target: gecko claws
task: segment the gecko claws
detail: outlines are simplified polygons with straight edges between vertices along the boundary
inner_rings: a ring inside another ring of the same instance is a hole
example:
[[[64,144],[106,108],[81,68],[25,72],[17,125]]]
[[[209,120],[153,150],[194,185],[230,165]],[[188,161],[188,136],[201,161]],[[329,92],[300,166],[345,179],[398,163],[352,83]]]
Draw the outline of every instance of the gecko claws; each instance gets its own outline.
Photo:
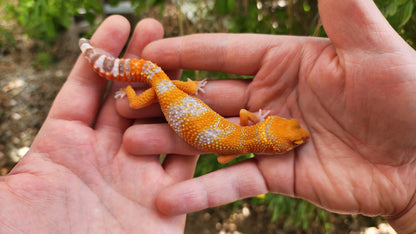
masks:
[[[203,89],[207,83],[207,81],[208,80],[204,79],[200,81],[199,82],[198,87],[198,91],[202,91],[200,92],[205,93],[205,90]]]
[[[126,95],[125,91],[122,89],[118,91],[117,91],[114,96],[115,99],[121,99],[125,97]]]
[[[194,94],[195,95],[197,95],[200,90],[201,93],[205,93],[205,90],[203,89],[207,83],[207,80],[205,79],[198,81],[194,81],[197,82],[198,83],[197,90]],[[188,81],[193,81],[193,80],[188,77],[187,80]]]
[[[260,118],[260,122],[264,121],[269,114],[270,112],[270,110],[264,111],[264,113],[262,109],[259,109],[258,116]]]

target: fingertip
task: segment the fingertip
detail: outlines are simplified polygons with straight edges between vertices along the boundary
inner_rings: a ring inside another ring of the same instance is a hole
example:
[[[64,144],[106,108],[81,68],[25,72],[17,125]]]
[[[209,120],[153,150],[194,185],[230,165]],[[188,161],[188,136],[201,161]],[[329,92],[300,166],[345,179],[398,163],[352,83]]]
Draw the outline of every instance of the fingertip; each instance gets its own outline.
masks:
[[[174,154],[172,155],[168,155],[164,161],[163,163],[163,167],[165,168],[166,173],[167,173],[176,181],[183,181],[189,179],[191,179],[194,174],[195,170],[195,167],[198,159],[198,155],[178,155]]]
[[[171,216],[180,215],[181,213],[175,208],[177,207],[173,197],[171,196],[169,196],[169,187],[161,191],[156,198],[156,206],[160,212],[161,212],[166,215]]]
[[[199,192],[204,190],[201,188],[195,188],[195,186],[193,190],[186,190],[186,184],[179,183],[173,186],[168,187],[162,190],[158,195],[156,199],[156,206],[159,211],[167,215],[172,216],[180,215],[198,211],[203,209],[208,208],[207,199]]]
[[[164,214],[170,216],[175,216],[183,214],[186,214],[178,208],[179,201],[175,201],[174,197],[170,196],[169,195],[169,189],[163,189],[158,195],[156,199],[156,206],[159,211]]]
[[[174,131],[166,124],[135,124],[127,129],[123,137],[123,143],[125,151],[130,154],[140,156],[138,155],[170,154],[191,155],[195,155],[201,153],[201,152],[191,146],[184,141],[176,135]]]
[[[92,44],[93,42],[95,47],[105,50],[107,52],[112,53],[115,57],[120,52],[128,38],[130,31],[130,24],[128,20],[124,17],[119,15],[112,15],[105,19],[101,25],[93,35],[91,38]]]
[[[139,156],[140,155],[156,154],[165,153],[158,151],[160,148],[161,141],[158,134],[154,134],[162,130],[158,130],[161,128],[151,128],[156,125],[151,124],[151,126],[145,125],[134,125],[128,128],[125,132],[123,136],[123,142],[124,148],[128,154]]]
[[[386,19],[382,14],[373,1],[352,0],[346,1],[320,0],[319,3],[319,10],[325,30],[329,37],[336,47],[345,49],[358,48],[369,49],[375,51],[377,47],[387,49],[389,44],[385,41],[393,41],[392,38],[399,38],[399,36],[390,25]]]
[[[148,37],[157,38],[163,38],[164,33],[164,29],[162,24],[158,21],[152,18],[146,18],[142,20],[136,25],[135,31],[136,30],[138,32],[147,33],[145,34],[152,35]]]
[[[158,40],[163,38],[164,34],[164,29],[161,23],[154,19],[150,18],[146,18],[138,22],[135,28],[131,39],[126,51],[125,57],[141,57],[142,51],[146,45],[153,41]]]

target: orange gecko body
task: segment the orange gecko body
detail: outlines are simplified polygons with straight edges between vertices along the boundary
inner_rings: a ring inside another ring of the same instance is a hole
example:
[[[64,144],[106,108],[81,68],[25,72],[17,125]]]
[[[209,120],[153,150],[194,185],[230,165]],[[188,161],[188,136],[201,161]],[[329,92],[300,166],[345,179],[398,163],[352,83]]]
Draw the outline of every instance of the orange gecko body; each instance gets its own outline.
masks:
[[[152,62],[141,59],[124,59],[109,57],[100,53],[85,39],[80,39],[80,46],[83,54],[97,73],[104,77],[115,81],[132,82],[142,82],[151,85],[149,89],[137,96],[135,92],[131,86],[127,86],[117,93],[116,97],[127,95],[130,106],[135,109],[144,107],[154,102],[158,101],[169,125],[181,138],[194,147],[205,152],[212,152],[219,155],[218,161],[222,163],[228,162],[239,155],[250,153],[282,153],[288,151],[301,144],[309,137],[309,132],[301,127],[296,119],[289,120],[275,116],[269,116],[264,119],[244,109],[240,111],[241,125],[231,122],[218,114],[199,99],[193,96],[205,85],[205,81],[171,81],[161,68]],[[248,126],[248,120],[258,123]]]

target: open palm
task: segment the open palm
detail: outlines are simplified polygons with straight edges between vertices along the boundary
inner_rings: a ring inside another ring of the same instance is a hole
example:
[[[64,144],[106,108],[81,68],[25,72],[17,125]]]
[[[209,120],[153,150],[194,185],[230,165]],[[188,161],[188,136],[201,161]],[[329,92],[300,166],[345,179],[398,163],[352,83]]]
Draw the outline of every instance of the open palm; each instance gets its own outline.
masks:
[[[199,97],[221,114],[228,116],[237,116],[239,108],[246,108],[250,110],[267,109],[280,116],[298,118],[311,134],[309,142],[291,152],[278,156],[259,155],[254,159],[197,178],[173,185],[160,193],[157,207],[169,214],[180,214],[226,203],[241,198],[268,192],[274,192],[304,198],[333,211],[386,216],[397,227],[411,223],[416,185],[415,153],[416,125],[416,95],[415,88],[416,54],[391,28],[372,1],[344,1],[322,0],[319,3],[322,20],[329,39],[262,35],[204,34],[161,40],[150,44],[143,50],[143,56],[159,64],[166,69],[186,69],[214,70],[233,73],[255,75],[253,82],[237,81],[224,81],[210,82],[206,88],[206,94]],[[151,125],[160,142],[160,147],[151,149],[148,153],[166,152],[190,155],[194,150],[174,136],[166,125]],[[144,154],[139,149],[146,144],[139,132],[148,126],[134,126],[127,131],[125,138],[126,150],[134,154]],[[121,114],[132,115],[127,109]]]
[[[158,193],[163,187],[192,176],[196,157],[176,157],[174,161],[168,157],[162,166],[159,162],[157,156],[153,155],[139,158],[133,157],[124,151],[122,140],[124,130],[133,123],[119,116],[116,111],[114,100],[111,96],[105,100],[101,107],[100,103],[106,86],[106,81],[95,74],[82,57],[77,63],[55,101],[47,118],[28,153],[8,175],[0,179],[0,233],[7,233],[107,233],[182,233],[185,225],[185,215],[167,216],[156,210],[155,200]],[[94,35],[92,41],[113,54],[119,53],[128,37],[129,27],[127,20],[120,17],[111,17],[102,24]],[[132,39],[127,54],[139,56],[144,45],[163,36],[163,29],[160,24],[153,20],[148,20],[143,24],[139,24],[135,32],[146,36]]]

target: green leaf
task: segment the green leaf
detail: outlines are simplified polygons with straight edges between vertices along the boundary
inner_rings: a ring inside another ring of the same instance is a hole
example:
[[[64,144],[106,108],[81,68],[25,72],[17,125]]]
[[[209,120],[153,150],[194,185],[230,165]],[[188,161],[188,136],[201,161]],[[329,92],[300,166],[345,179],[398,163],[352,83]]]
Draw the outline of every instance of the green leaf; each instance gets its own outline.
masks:
[[[230,13],[231,12],[234,10],[235,6],[235,0],[227,0],[227,9]]]
[[[413,1],[408,1],[406,5],[404,7],[401,16],[401,21],[398,26],[400,28],[404,26],[409,20],[411,18],[414,6]]]
[[[228,13],[227,5],[227,1],[221,0],[216,0],[215,3],[215,7],[217,10],[218,14],[223,15]]]
[[[392,16],[396,14],[397,12],[398,5],[394,2],[391,2],[386,8],[385,12],[385,16]]]
[[[399,5],[403,5],[413,1],[414,0],[394,0],[395,4]]]
[[[386,17],[391,25],[397,30],[401,29],[409,21],[412,16],[414,5],[413,1],[408,1],[403,5],[399,6],[394,14]]]
[[[305,12],[309,12],[311,9],[311,7],[307,1],[304,1],[303,4],[303,9]]]

